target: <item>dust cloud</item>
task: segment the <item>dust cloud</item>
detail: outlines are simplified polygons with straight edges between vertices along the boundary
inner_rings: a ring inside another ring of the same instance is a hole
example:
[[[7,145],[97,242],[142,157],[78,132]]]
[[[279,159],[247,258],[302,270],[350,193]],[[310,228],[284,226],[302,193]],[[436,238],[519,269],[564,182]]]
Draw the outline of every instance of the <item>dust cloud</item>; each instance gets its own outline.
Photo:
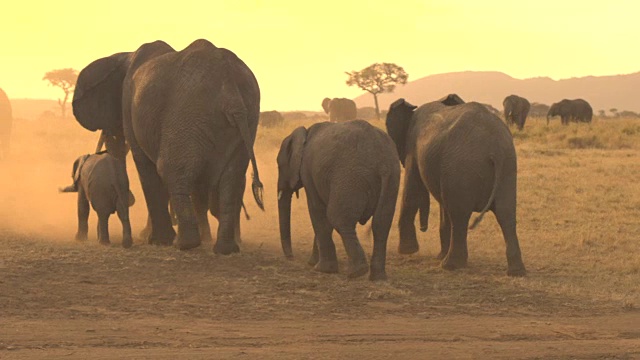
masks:
[[[73,241],[77,228],[77,195],[72,193],[60,194],[58,188],[71,184],[72,164],[77,157],[94,151],[99,134],[85,130],[72,119],[42,118],[35,120],[15,120],[12,138],[12,155],[0,162],[0,229],[52,241]],[[256,205],[249,190],[245,190],[245,203],[251,219],[247,220],[242,216],[242,241],[260,244],[279,245],[279,237],[276,192],[277,169],[275,160],[280,141],[258,136],[255,147],[261,179],[265,187],[264,192],[266,211],[261,211]],[[147,214],[145,200],[131,155],[126,159],[131,190],[136,197],[136,204],[129,209],[135,245],[144,243],[138,235],[146,224]],[[299,230],[306,234],[302,236],[305,247],[310,248],[313,237],[304,198],[294,200],[292,222],[294,234]],[[121,240],[121,225],[115,213],[110,219],[110,232],[112,243],[119,245]],[[97,215],[92,210],[89,219],[89,242],[96,242]],[[216,219],[209,215],[214,241],[217,228]],[[250,166],[246,178],[250,185]]]

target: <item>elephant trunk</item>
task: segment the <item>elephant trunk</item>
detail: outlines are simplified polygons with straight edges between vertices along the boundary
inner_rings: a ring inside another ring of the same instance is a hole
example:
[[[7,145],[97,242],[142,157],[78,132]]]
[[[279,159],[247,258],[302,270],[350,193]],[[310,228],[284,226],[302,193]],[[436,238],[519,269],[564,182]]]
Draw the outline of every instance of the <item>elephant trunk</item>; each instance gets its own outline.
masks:
[[[548,113],[546,117],[547,122],[547,126],[548,124],[549,126],[550,116]]]
[[[292,259],[293,255],[291,243],[291,211],[292,191],[284,191],[280,190],[278,194],[278,202],[279,220],[280,234],[282,247],[284,254],[288,259]]]

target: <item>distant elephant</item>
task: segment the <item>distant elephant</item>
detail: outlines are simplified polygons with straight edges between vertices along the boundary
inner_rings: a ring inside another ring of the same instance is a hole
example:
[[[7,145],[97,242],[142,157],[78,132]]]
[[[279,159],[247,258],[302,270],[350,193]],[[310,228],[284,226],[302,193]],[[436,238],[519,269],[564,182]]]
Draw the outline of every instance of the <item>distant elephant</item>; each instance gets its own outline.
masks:
[[[325,98],[322,103],[322,107],[325,113],[328,114],[331,122],[342,122],[356,119],[357,115],[357,110],[355,102],[353,100],[344,98]]]
[[[268,111],[264,112],[260,112],[259,124],[267,128],[272,128],[278,126],[282,126],[284,123],[284,117],[280,112],[276,111]]]
[[[373,280],[386,279],[385,263],[387,239],[393,219],[399,186],[400,170],[397,153],[391,140],[383,131],[362,120],[356,120],[338,124],[327,122],[315,124],[308,128],[299,127],[283,140],[277,157],[278,169],[278,203],[281,240],[284,253],[289,259],[293,257],[291,246],[291,201],[293,193],[304,187],[306,192],[309,211],[315,235],[313,253],[309,262],[318,272],[335,273],[338,269],[335,246],[332,239],[332,233],[335,229],[342,238],[349,260],[348,277],[357,277],[366,274],[368,270],[366,257],[356,234],[356,223],[364,224],[373,216],[372,227],[374,243],[369,279]]]
[[[547,114],[547,125],[551,117],[557,116],[561,116],[561,123],[567,126],[570,121],[591,123],[593,115],[593,111],[592,108],[588,102],[582,99],[568,100],[570,99],[564,99],[559,102],[552,104]]]
[[[522,130],[525,124],[525,122],[531,106],[528,100],[522,97],[515,95],[509,95],[503,100],[504,114],[505,119],[506,123],[510,125],[514,124],[517,126],[518,130]]]
[[[86,240],[88,233],[88,220],[90,208],[94,209],[98,215],[98,239],[100,244],[110,244],[108,222],[110,215],[116,212],[122,224],[123,230],[122,247],[129,248],[132,244],[131,229],[129,217],[129,207],[135,203],[135,198],[129,189],[129,182],[124,158],[120,160],[107,153],[91,154],[81,156],[74,161],[72,174],[73,184],[59,191],[64,192],[78,192],[78,231],[76,235],[76,240]]]
[[[539,103],[533,102],[530,109],[529,114],[530,117],[542,117],[546,116],[550,108],[548,105]]]
[[[517,165],[516,154],[511,134],[505,123],[479,103],[461,103],[459,98],[453,94],[438,101],[428,103],[417,108],[403,99],[396,100],[390,106],[386,121],[387,131],[396,144],[400,159],[405,169],[404,185],[399,220],[400,239],[399,252],[403,254],[415,253],[419,250],[414,223],[416,214],[420,209],[421,231],[427,231],[430,194],[440,203],[440,235],[441,251],[437,258],[442,259],[442,267],[449,270],[465,267],[468,259],[467,242],[467,228],[472,212],[480,212],[480,216],[474,220],[470,228],[474,228],[488,210],[493,211],[501,228],[507,246],[508,276],[523,276],[526,272],[522,259],[516,231],[516,193]]]
[[[80,72],[73,100],[74,115],[81,125],[91,131],[102,129],[107,135],[107,149],[117,157],[122,158],[125,141],[129,144],[140,178],[151,220],[149,243],[167,245],[172,243],[175,235],[168,209],[169,196],[178,218],[178,235],[177,244],[180,249],[191,249],[201,244],[200,228],[208,227],[207,210],[219,219],[219,224],[214,253],[227,254],[239,251],[235,237],[238,233],[246,170],[250,159],[253,167],[253,195],[259,207],[263,208],[262,189],[253,150],[259,116],[260,89],[253,73],[233,52],[215,46],[206,40],[195,41],[182,51],[176,51],[167,44],[161,41],[144,44],[135,52],[118,53],[95,61]]]
[[[0,159],[8,157],[10,153],[10,142],[12,127],[13,118],[12,117],[12,109],[11,104],[5,92],[0,88]]]

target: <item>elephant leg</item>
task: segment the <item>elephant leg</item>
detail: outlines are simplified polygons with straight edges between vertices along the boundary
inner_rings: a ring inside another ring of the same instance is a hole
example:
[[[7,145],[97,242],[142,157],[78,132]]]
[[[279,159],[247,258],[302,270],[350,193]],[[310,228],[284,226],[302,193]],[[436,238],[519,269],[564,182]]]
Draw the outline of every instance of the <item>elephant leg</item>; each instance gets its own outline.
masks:
[[[219,202],[217,208],[219,222],[216,242],[213,249],[214,253],[219,254],[226,255],[240,251],[238,244],[235,240],[236,232],[236,227],[239,227],[239,219],[242,201],[243,189],[240,185],[241,178],[245,176],[244,173],[229,168],[222,176],[218,188],[218,196]]]
[[[444,206],[440,205],[440,228],[439,226],[440,234],[441,252],[437,255],[437,259],[441,260],[445,258],[449,250],[451,241],[451,222],[449,216],[445,210]]]
[[[467,267],[468,254],[467,245],[467,232],[470,215],[470,212],[461,211],[453,213],[449,211],[448,213],[451,224],[451,237],[449,250],[442,262],[442,267],[447,270],[453,270],[459,268]],[[449,209],[445,209],[446,212]]]
[[[349,259],[349,266],[347,274],[348,278],[356,278],[365,275],[369,270],[369,265],[367,261],[365,253],[358,239],[355,227],[355,223],[349,225],[342,225],[336,228],[341,237],[347,254]]]
[[[208,202],[209,199],[206,187],[198,189],[192,197],[193,204],[195,209],[197,219],[201,242],[212,242],[212,238],[209,221],[208,220],[208,207],[209,209]]]
[[[82,187],[79,187],[78,191],[77,204],[78,228],[75,238],[77,240],[86,240],[88,236],[88,219],[90,211],[90,205],[85,195]]]
[[[150,244],[163,245],[171,245],[175,237],[175,231],[172,226],[171,219],[168,210],[168,206],[169,200],[167,191],[157,171],[156,166],[138,147],[135,143],[131,143],[131,150],[145,197],[149,216],[151,231],[146,238]]]
[[[419,246],[417,239],[416,231],[414,222],[419,208],[422,214],[420,219],[426,223],[420,225],[425,228],[429,225],[425,222],[428,216],[430,204],[429,195],[419,175],[417,169],[413,168],[412,171],[407,171],[405,177],[401,208],[399,218],[399,233],[400,237],[398,250],[400,254],[412,254],[418,252]]]
[[[335,246],[332,238],[333,228],[327,217],[327,208],[321,201],[315,190],[308,187],[306,189],[309,212],[315,236],[314,242],[318,249],[318,261],[314,267],[314,270],[325,273],[338,273],[338,264]]]
[[[386,253],[388,237],[393,221],[395,210],[395,200],[397,197],[397,193],[379,205],[372,218],[373,248],[371,259],[369,279],[373,281],[380,280],[386,280]],[[390,192],[390,189],[385,190]]]
[[[132,235],[130,222],[129,215],[129,209],[128,204],[121,198],[117,205],[117,215],[122,225],[123,232],[122,239],[122,246],[125,248],[130,248],[132,245]]]
[[[312,252],[308,261],[308,265],[313,266],[314,266],[318,263],[319,259],[319,253],[316,236],[314,236],[314,239],[312,247]]]
[[[522,276],[526,275],[526,270],[523,262],[516,229],[516,200],[514,188],[511,194],[497,194],[495,202],[495,208],[494,212],[497,220],[501,228],[506,245],[506,254],[508,266],[507,274],[510,276]]]
[[[100,244],[106,245],[110,245],[109,233],[108,222],[110,214],[102,212],[98,212],[98,239]]]

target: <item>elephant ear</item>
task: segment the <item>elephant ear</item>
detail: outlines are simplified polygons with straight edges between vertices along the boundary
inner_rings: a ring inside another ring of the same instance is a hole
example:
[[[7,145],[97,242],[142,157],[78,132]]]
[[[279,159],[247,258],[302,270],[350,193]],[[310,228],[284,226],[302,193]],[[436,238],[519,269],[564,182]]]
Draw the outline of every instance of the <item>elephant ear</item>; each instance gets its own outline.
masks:
[[[401,162],[404,167],[406,155],[406,139],[413,112],[417,107],[409,103],[405,99],[401,98],[392,103],[387,114],[386,123],[387,132],[396,145],[397,151]]]
[[[330,108],[331,99],[329,98],[325,98],[322,102],[322,107],[323,109],[326,114],[329,114]]]
[[[287,147],[289,162],[289,177],[288,182],[291,189],[295,190],[300,188],[301,175],[300,175],[304,148],[308,133],[306,127],[297,127],[292,133],[289,138],[289,142]]]
[[[448,94],[448,95],[438,100],[438,101],[447,106],[453,106],[463,104],[465,103],[463,99],[456,94]]]
[[[80,174],[83,166],[86,161],[89,157],[91,155],[85,155],[81,156],[77,159],[76,159],[73,165],[73,172],[72,174],[74,186],[77,191],[77,185],[80,178]]]
[[[103,129],[109,132],[114,132],[122,128],[122,97],[123,83],[126,72],[127,61],[130,53],[121,53],[96,60],[83,69],[79,74],[72,102],[73,113],[78,122],[85,128],[92,131]]]

